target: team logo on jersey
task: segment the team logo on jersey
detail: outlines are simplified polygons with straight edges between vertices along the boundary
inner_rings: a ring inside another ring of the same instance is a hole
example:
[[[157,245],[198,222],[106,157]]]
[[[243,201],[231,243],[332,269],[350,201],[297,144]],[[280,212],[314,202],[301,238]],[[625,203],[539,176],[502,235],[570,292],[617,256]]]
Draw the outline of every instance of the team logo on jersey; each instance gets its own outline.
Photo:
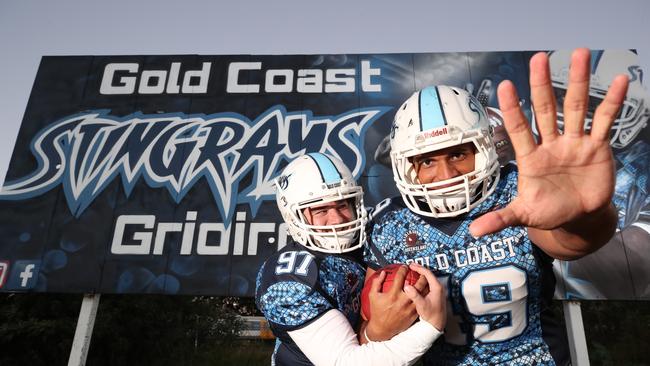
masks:
[[[406,247],[405,250],[407,252],[419,251],[424,249],[426,248],[426,244],[419,240],[417,233],[411,232],[406,235],[405,240]]]
[[[37,168],[25,176],[5,184],[0,195],[0,200],[24,200],[41,195],[61,185],[70,211],[76,218],[115,180],[120,180],[128,198],[139,180],[152,188],[164,188],[178,204],[199,180],[206,180],[224,223],[230,223],[237,204],[248,204],[254,217],[263,201],[275,199],[273,181],[280,174],[285,162],[307,153],[322,152],[337,156],[348,166],[356,179],[365,167],[365,153],[363,145],[367,128],[390,108],[384,107],[355,109],[336,116],[315,116],[309,111],[289,112],[282,106],[274,106],[252,121],[244,116],[230,112],[207,115],[188,115],[180,113],[165,115],[145,115],[137,113],[120,118],[112,115],[106,110],[68,116],[41,130],[32,141],[31,150],[37,162]]]

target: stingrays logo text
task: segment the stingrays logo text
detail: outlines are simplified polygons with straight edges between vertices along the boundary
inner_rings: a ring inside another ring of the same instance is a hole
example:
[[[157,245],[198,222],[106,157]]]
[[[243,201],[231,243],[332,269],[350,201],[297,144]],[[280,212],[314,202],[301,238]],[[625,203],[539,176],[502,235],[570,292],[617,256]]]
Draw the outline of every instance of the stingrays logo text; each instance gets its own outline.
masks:
[[[357,178],[365,165],[363,146],[366,129],[390,108],[383,107],[358,109],[335,116],[314,117],[310,111],[288,113],[283,106],[274,106],[252,121],[237,113],[222,113],[210,115],[145,115],[138,113],[121,118],[112,116],[106,111],[95,111],[66,117],[44,129],[32,140],[31,149],[39,165],[30,175],[5,184],[0,196],[3,200],[22,200],[40,195],[62,184],[70,211],[76,216],[81,215],[110,182],[119,177],[128,196],[140,177],[152,188],[164,187],[178,204],[199,179],[206,179],[224,222],[229,223],[238,203],[247,203],[254,216],[263,200],[273,199],[274,191],[272,184],[285,162],[305,153],[324,152],[337,156],[343,160]],[[254,177],[250,183],[240,184],[245,175]]]

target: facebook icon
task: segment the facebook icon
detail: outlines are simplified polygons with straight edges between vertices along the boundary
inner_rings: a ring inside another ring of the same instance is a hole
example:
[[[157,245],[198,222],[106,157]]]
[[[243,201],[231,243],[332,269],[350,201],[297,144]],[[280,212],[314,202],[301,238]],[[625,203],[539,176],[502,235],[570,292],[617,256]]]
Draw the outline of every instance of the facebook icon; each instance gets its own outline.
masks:
[[[37,281],[40,268],[40,260],[20,260],[15,262],[14,262],[10,277],[6,287],[7,290],[26,290],[34,288]]]

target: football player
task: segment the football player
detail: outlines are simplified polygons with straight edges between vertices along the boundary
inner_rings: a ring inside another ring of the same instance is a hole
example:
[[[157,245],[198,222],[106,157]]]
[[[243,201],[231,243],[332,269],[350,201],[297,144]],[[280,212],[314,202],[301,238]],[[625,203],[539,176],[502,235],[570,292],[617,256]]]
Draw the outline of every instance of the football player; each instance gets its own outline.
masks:
[[[399,365],[412,364],[427,350],[439,335],[445,320],[445,298],[442,287],[430,271],[418,266],[410,266],[422,276],[414,286],[406,286],[405,291],[422,320],[386,342],[373,342],[360,346],[354,330],[358,325],[360,309],[360,294],[364,284],[365,268],[360,262],[361,254],[360,249],[364,239],[367,214],[363,205],[363,190],[356,183],[348,168],[339,159],[320,153],[312,153],[293,160],[275,181],[277,203],[290,235],[294,240],[268,259],[259,270],[256,283],[256,304],[268,321],[277,341],[272,358],[273,365],[359,365],[364,364]],[[371,297],[377,296],[385,275],[382,273],[372,284]],[[400,268],[401,284],[406,274],[406,267]],[[420,293],[428,286],[429,292]],[[394,292],[403,292],[397,286]],[[371,306],[371,313],[378,310]]]
[[[398,109],[391,131],[391,158],[394,178],[402,198],[381,204],[373,216],[365,258],[370,268],[367,274],[388,263],[418,263],[432,269],[446,288],[449,302],[445,335],[424,357],[425,365],[554,364],[540,319],[542,310],[553,295],[552,257],[571,261],[596,250],[610,239],[616,228],[616,211],[611,202],[614,188],[614,162],[609,144],[609,130],[626,94],[627,76],[617,76],[593,117],[590,133],[584,132],[584,121],[587,109],[589,80],[589,50],[579,49],[574,52],[569,78],[570,83],[564,102],[564,131],[557,130],[556,104],[550,79],[548,56],[544,53],[535,54],[530,61],[531,93],[541,142],[537,144],[522,110],[513,84],[509,80],[500,83],[497,93],[506,128],[514,149],[517,165],[499,166],[487,114],[479,102],[463,89],[445,86],[429,87],[415,93]],[[396,322],[399,312],[387,307],[378,307],[364,330],[368,338],[377,341],[391,336],[412,321],[412,317]]]

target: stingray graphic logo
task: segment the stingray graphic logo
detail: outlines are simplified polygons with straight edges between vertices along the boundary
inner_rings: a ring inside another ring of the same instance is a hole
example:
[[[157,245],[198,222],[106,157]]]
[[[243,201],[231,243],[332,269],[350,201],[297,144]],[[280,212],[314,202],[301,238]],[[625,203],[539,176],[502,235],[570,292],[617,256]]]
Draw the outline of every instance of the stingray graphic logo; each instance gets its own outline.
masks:
[[[323,152],[338,156],[351,170],[356,178],[360,175],[365,164],[363,145],[366,129],[390,108],[378,107],[350,111],[337,116],[314,117],[309,110],[289,113],[281,106],[274,106],[252,121],[236,113],[222,113],[210,115],[151,115],[135,114],[120,118],[109,115],[107,110],[69,116],[42,130],[32,141],[31,150],[38,163],[38,168],[29,175],[5,185],[0,195],[2,200],[22,200],[38,196],[60,185],[63,187],[68,207],[77,218],[111,182],[119,177],[128,196],[141,178],[151,188],[165,188],[178,204],[199,179],[206,179],[224,222],[230,223],[236,204],[247,203],[255,216],[262,201],[274,199],[273,179],[279,175],[284,162],[306,153]]]

